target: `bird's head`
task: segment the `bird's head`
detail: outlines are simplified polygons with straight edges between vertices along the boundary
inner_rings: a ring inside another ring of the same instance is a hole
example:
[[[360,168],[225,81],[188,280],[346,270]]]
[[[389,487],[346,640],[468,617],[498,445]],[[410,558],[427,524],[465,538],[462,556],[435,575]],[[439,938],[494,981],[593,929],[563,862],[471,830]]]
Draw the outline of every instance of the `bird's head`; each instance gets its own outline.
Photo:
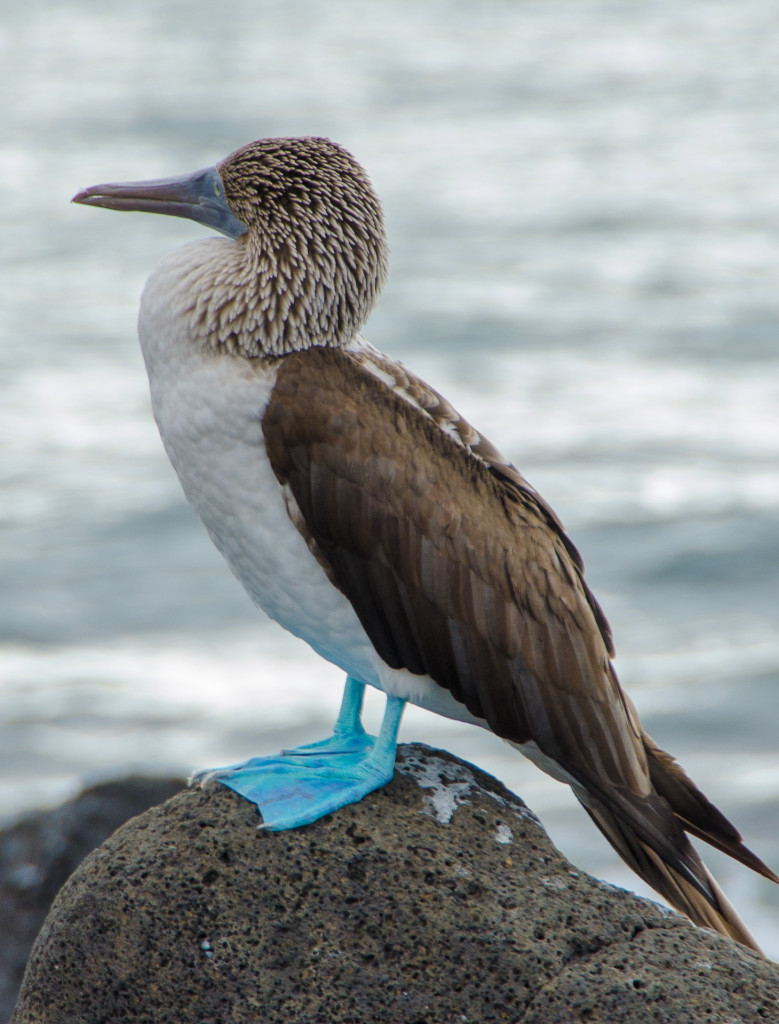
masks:
[[[225,263],[240,294],[230,291],[231,280],[220,279],[213,287],[213,300],[198,305],[213,322],[219,342],[246,355],[279,355],[313,346],[341,346],[348,343],[367,318],[386,277],[387,249],[380,203],[365,172],[347,150],[322,137],[260,139],[241,148],[213,167],[178,178],[96,185],[77,194],[72,201],[117,210],[138,210],[189,218],[210,227],[233,240],[238,250]],[[225,316],[220,316],[219,302],[224,302]]]

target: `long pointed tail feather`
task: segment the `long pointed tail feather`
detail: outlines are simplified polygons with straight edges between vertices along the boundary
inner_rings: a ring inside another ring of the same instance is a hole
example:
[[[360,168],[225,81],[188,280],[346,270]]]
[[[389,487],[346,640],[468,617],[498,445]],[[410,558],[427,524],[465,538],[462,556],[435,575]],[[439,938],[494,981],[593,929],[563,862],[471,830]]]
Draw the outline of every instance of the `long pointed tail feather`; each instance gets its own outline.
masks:
[[[659,748],[645,732],[643,738],[653,787],[669,804],[685,830],[742,863],[764,877],[779,883],[779,877],[761,860],[744,845],[740,834],[728,819],[706,798],[678,764],[668,753]]]
[[[577,790],[577,796],[599,829],[632,870],[676,909],[690,918],[696,925],[707,927],[733,939],[758,952],[762,952],[756,941],[723,893],[682,830],[683,826],[671,826],[667,838],[673,842],[674,854],[669,859],[666,843],[661,851],[643,827],[636,828],[619,810],[606,807],[600,800],[593,800],[591,795]]]

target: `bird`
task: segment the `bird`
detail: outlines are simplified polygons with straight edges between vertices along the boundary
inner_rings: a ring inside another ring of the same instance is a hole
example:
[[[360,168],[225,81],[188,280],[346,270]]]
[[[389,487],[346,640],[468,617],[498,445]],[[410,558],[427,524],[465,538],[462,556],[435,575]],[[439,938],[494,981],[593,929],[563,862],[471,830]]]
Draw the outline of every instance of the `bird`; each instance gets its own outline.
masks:
[[[582,559],[554,511],[511,462],[437,391],[400,363],[372,347],[361,333],[388,275],[388,249],[381,203],[365,170],[344,147],[324,137],[260,138],[212,166],[181,177],[95,185],[76,194],[73,202],[120,211],[141,211],[188,218],[217,232],[176,249],[152,272],[141,297],[138,331],[161,439],[187,498],[230,568],[259,608],[347,675],[333,735],[290,750],[197,774],[196,782],[220,782],[254,803],[270,831],[306,825],[386,784],[393,777],[398,730],[406,702],[490,730],[573,791],[600,831],[637,875],[692,921],[757,950],[756,942],[692,846],[692,834],[776,883],[778,876],[745,846],[737,829],[703,794],[678,763],[648,736],[615,673],[612,634],[604,612],[585,582]],[[366,734],[360,719],[366,685],[384,692],[387,704],[377,736]]]

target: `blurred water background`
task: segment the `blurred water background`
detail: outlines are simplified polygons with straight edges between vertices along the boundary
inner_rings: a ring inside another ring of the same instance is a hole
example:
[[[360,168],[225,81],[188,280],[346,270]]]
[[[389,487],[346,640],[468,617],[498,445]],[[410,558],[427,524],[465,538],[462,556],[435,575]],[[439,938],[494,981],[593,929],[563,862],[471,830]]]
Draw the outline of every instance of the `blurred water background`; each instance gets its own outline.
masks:
[[[139,293],[154,264],[172,248],[203,233],[187,222],[69,206],[74,191],[93,182],[163,176],[206,166],[254,137],[285,134],[325,134],[348,146],[368,169],[384,201],[393,256],[390,283],[365,333],[429,380],[508,454],[557,509],[584,555],[590,581],[615,627],[619,672],[653,736],[676,756],[775,868],[779,865],[779,239],[779,29],[769,0],[614,3],[607,0],[503,0],[410,2],[137,0],[132,5],[96,0],[29,0],[2,10],[0,167],[4,219],[0,293],[0,814],[5,819],[74,794],[84,780],[225,763],[324,734],[338,707],[341,676],[253,610],[185,504],[153,425],[134,327]],[[567,793],[489,735],[411,710],[401,736],[447,747],[498,775],[539,813],[557,844],[582,868],[644,893]],[[769,953],[779,958],[779,893],[715,853],[706,857]]]

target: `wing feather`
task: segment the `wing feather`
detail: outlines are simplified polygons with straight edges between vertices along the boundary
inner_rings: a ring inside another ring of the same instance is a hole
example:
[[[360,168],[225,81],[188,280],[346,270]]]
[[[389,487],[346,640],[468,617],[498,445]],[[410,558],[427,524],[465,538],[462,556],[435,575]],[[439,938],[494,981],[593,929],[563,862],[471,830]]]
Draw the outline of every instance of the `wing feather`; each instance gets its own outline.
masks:
[[[334,581],[348,597],[379,654],[392,667],[430,676],[501,736],[518,743],[534,740],[548,756],[567,763],[582,780],[605,773],[609,782],[645,795],[651,789],[643,744],[630,725],[609,660],[610,633],[582,578],[580,559],[550,509],[492,445],[460,420],[460,432],[480,450],[477,454],[418,406],[423,385],[413,383],[416,406],[371,375],[348,353],[314,349],[284,359],[262,426],[275,474],[291,490],[312,539]]]

